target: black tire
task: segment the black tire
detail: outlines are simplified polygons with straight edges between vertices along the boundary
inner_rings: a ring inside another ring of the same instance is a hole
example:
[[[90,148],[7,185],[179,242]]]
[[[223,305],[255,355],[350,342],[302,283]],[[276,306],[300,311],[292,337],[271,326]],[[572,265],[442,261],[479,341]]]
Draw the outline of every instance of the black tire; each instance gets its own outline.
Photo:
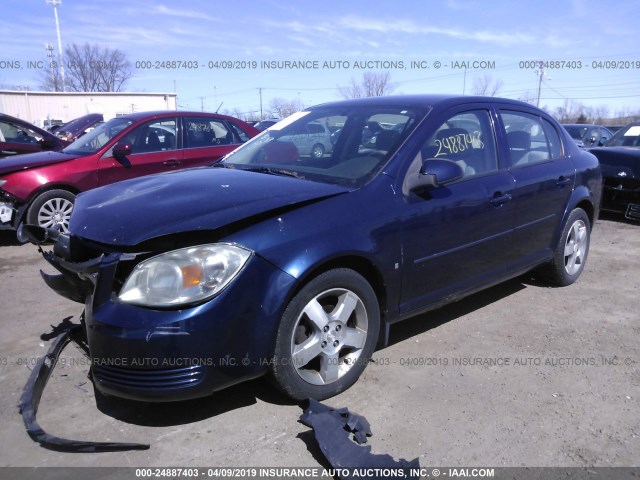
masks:
[[[63,232],[68,232],[69,221],[75,201],[75,195],[69,191],[57,189],[43,192],[34,199],[27,213],[27,223],[40,226],[47,228],[58,227]]]
[[[333,396],[349,388],[359,377],[365,369],[376,346],[380,325],[380,314],[377,298],[371,286],[360,274],[348,269],[334,269],[326,272],[311,280],[289,303],[283,315],[277,336],[272,367],[272,372],[276,385],[286,394],[297,401],[312,398],[320,400]],[[295,352],[296,347],[300,347],[306,345]]]
[[[311,157],[317,159],[319,159],[323,157],[325,152],[325,149],[323,145],[318,143],[313,146],[311,150]]]
[[[587,259],[590,241],[591,224],[586,212],[580,208],[577,208],[572,211],[567,220],[564,227],[557,246],[554,252],[553,259],[549,264],[542,268],[542,272],[546,279],[552,283],[559,286],[567,286],[573,283],[578,279],[582,272]]]

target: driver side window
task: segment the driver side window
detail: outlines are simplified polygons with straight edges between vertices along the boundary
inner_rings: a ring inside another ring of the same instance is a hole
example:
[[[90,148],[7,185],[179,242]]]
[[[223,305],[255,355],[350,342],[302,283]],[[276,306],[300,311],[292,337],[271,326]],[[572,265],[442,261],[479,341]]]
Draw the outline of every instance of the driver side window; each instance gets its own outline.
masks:
[[[136,128],[127,134],[121,141],[131,145],[133,154],[157,152],[176,149],[176,123],[175,119],[165,119],[147,123]]]
[[[454,161],[462,167],[465,178],[496,171],[498,167],[497,157],[493,132],[488,111],[484,110],[475,110],[455,114],[440,125],[423,146],[421,150],[421,155],[424,160],[431,158],[445,159]]]

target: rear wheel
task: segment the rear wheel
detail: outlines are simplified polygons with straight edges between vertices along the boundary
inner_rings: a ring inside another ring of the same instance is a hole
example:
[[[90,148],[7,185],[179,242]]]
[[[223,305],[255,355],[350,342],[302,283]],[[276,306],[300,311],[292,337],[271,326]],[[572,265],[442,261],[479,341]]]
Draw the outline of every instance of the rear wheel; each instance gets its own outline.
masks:
[[[312,149],[311,152],[311,156],[316,159],[322,158],[325,152],[325,147],[321,144],[315,144]]]
[[[348,269],[336,269],[324,273],[309,282],[291,301],[284,312],[276,340],[272,372],[277,384],[287,395],[297,400],[312,398],[319,400],[333,396],[350,387],[363,372],[375,348],[378,336],[380,321],[379,307],[375,293],[367,281],[356,272]]]
[[[57,189],[44,192],[35,198],[30,207],[27,214],[27,223],[47,228],[57,227],[63,232],[68,232],[69,220],[74,207],[75,195],[69,191]]]
[[[561,237],[555,250],[552,262],[545,267],[543,271],[547,278],[552,282],[560,286],[566,286],[572,284],[578,279],[582,272],[587,258],[590,242],[590,232],[591,228],[590,221],[585,211],[579,208],[575,208],[571,213],[564,227]]]

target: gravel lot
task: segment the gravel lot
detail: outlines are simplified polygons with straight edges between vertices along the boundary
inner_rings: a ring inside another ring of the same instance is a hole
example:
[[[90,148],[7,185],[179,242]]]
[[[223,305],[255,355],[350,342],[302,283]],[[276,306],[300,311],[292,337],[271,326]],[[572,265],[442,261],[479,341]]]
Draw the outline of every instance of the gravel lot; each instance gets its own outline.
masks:
[[[352,389],[324,403],[337,407],[345,406],[369,419],[374,435],[370,440],[374,453],[388,453],[397,458],[419,458],[421,465],[471,466],[640,466],[640,301],[640,227],[613,217],[597,221],[585,272],[577,284],[564,288],[549,288],[526,276],[500,285],[440,310],[392,327],[392,345],[375,353],[373,362]],[[43,450],[27,436],[16,405],[35,360],[47,351],[50,341],[40,338],[65,319],[77,321],[82,307],[54,294],[40,279],[38,269],[51,270],[32,245],[16,246],[5,231],[0,237],[0,292],[2,327],[0,362],[0,418],[4,429],[0,441],[0,466],[329,466],[314,443],[312,431],[297,421],[302,409],[274,391],[264,379],[246,383],[201,400],[171,404],[142,404],[95,396],[82,353],[72,344],[64,351],[43,396],[39,413],[40,425],[51,434],[73,439],[151,443],[149,451],[76,455]]]

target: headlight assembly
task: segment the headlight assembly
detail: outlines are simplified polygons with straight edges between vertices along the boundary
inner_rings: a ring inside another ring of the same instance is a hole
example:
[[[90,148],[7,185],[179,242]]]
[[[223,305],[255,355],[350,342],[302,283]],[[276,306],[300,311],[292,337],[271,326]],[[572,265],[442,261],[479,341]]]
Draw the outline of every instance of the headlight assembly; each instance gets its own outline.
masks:
[[[212,297],[221,291],[235,278],[252,254],[252,252],[241,247],[228,244],[212,244],[185,248],[168,252],[143,261],[134,268],[125,283],[119,295],[120,300],[127,303],[150,307],[170,307],[199,302]]]

